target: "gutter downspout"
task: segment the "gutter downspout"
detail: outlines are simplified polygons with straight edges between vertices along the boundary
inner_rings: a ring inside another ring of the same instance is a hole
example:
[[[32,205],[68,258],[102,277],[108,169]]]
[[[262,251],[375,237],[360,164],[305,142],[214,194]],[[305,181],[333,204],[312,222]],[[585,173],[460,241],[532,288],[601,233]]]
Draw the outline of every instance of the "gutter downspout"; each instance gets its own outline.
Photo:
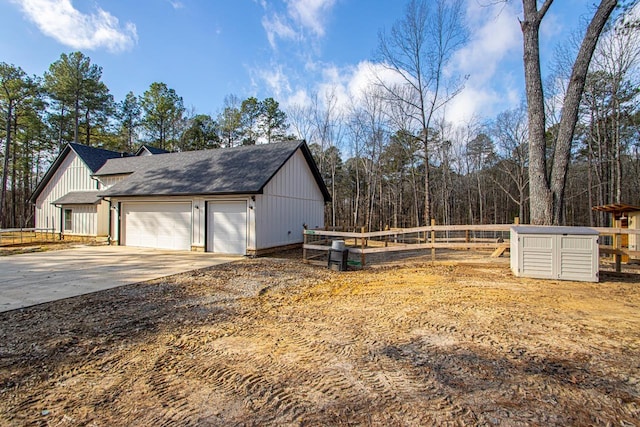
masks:
[[[121,245],[122,230],[121,219],[121,214],[122,202],[119,201],[117,205],[117,211],[118,231],[118,245]]]
[[[107,235],[108,241],[108,245],[111,246],[112,244],[112,204],[111,199],[107,200],[107,199],[103,197],[102,200],[104,201],[108,201],[109,205],[108,226],[108,237]]]
[[[54,205],[60,209],[60,225],[59,240],[64,240],[63,230],[64,224],[64,216],[63,205]]]

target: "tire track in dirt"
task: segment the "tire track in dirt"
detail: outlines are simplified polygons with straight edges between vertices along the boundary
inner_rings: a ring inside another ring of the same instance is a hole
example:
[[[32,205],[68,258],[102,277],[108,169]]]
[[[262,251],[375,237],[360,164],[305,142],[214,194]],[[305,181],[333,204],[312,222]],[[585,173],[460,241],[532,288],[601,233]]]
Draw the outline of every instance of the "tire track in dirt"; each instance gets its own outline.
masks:
[[[633,425],[640,416],[639,342],[638,289],[624,284],[598,284],[596,297],[577,285],[553,285],[510,279],[508,274],[483,266],[478,270],[447,266],[417,266],[335,274],[286,261],[248,260],[237,264],[178,277],[145,292],[143,287],[119,290],[117,303],[95,295],[74,324],[66,325],[67,318],[74,319],[73,310],[57,313],[48,330],[45,316],[31,325],[42,324],[43,331],[35,336],[52,336],[49,349],[37,340],[4,331],[20,329],[18,321],[2,331],[0,354],[5,360],[18,348],[20,365],[0,374],[0,420],[1,424],[188,425],[521,425]],[[88,329],[81,326],[89,310],[106,314]],[[615,318],[622,313],[626,324],[616,325]],[[134,303],[126,303],[128,294],[135,295]],[[36,354],[29,362],[29,345]]]

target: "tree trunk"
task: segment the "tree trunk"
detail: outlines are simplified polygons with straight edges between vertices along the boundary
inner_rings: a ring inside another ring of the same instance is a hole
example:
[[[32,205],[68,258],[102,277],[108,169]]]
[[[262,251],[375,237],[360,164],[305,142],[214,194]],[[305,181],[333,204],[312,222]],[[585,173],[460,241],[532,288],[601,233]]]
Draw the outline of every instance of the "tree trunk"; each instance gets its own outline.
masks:
[[[541,21],[553,0],[546,0],[540,11],[537,10],[537,0],[523,0],[524,14],[524,20],[520,23],[523,34],[525,85],[528,107],[529,135],[529,153],[530,165],[529,169],[530,207],[531,223],[540,225],[552,223],[552,198],[547,177],[546,154],[544,98],[540,66],[539,43],[539,29]]]
[[[90,120],[90,113],[88,109],[85,114],[86,128],[86,145],[90,146],[90,138],[91,128],[89,120]]]
[[[581,99],[590,62],[599,37],[609,17],[617,4],[617,0],[602,0],[588,27],[574,64],[564,100],[561,118],[556,139],[550,178],[547,178],[544,98],[540,68],[539,45],[539,30],[540,24],[553,0],[545,0],[538,11],[537,0],[523,0],[524,19],[521,23],[524,47],[524,63],[529,120],[530,186],[530,206],[531,224],[561,224],[563,220],[562,215],[567,172],[571,153],[571,148]]]
[[[593,159],[592,146],[588,141],[587,146],[587,163],[588,167],[587,172],[587,184],[588,198],[590,206],[595,206],[593,192]],[[594,211],[589,209],[589,226],[594,227]]]
[[[602,0],[587,29],[573,67],[572,72],[563,103],[562,117],[560,123],[555,148],[554,162],[551,177],[551,189],[553,197],[553,224],[557,225],[563,223],[562,215],[567,174],[575,128],[578,118],[580,104],[585,85],[590,62],[596,47],[600,35],[605,25],[618,2],[617,0]]]
[[[165,149],[164,144],[164,123],[163,119],[160,119],[159,134],[159,139],[160,149]],[[229,135],[229,147],[231,147],[231,132]]]
[[[64,110],[64,105],[61,106],[60,116],[60,120],[58,134],[58,151],[60,152],[62,151],[63,141],[63,134],[64,118],[65,108]]]
[[[359,159],[357,159],[355,163],[356,167],[356,191],[354,207],[353,218],[353,223],[354,229],[358,224],[358,220],[360,200],[361,188],[360,184],[359,167]]]
[[[6,219],[10,227],[17,227],[18,200],[17,199],[19,186],[17,180],[17,172],[18,154],[17,150],[18,148],[16,143],[14,143],[14,149],[12,150],[11,181],[11,202],[10,217],[8,214]],[[17,135],[18,119],[17,114],[14,114],[13,133],[14,136]]]
[[[79,143],[79,108],[80,110],[79,102],[79,98],[77,95],[75,99],[74,112],[74,141],[75,143]]]
[[[424,182],[424,188],[425,192],[424,197],[424,224],[425,226],[429,225],[432,216],[431,211],[430,182],[430,176],[428,144],[428,131],[426,128],[423,130],[424,140],[423,142],[424,146],[424,165],[425,169]]]
[[[4,157],[2,179],[2,187],[0,193],[0,227],[7,227],[6,218],[6,212],[5,205],[8,179],[9,159],[11,153],[10,149],[11,145],[11,122],[13,103],[9,97],[7,108],[6,123],[6,141]]]
[[[484,203],[484,196],[482,190],[481,182],[480,177],[480,168],[476,173],[476,186],[478,194],[479,212],[479,223],[482,224],[487,223],[485,222]]]
[[[335,227],[336,225],[336,185],[335,187],[336,172],[335,159],[333,159],[331,167],[332,183],[332,203],[331,207],[332,213],[332,226]]]

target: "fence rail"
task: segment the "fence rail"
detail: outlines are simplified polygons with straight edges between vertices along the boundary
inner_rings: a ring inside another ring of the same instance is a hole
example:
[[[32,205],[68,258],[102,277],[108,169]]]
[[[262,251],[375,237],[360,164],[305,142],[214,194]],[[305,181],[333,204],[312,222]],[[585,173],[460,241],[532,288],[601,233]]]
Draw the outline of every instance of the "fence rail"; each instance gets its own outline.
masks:
[[[0,246],[12,245],[30,243],[51,241],[55,240],[57,234],[53,228],[12,228],[10,229],[0,229]]]
[[[432,257],[435,261],[435,249],[492,249],[503,252],[509,245],[508,241],[511,224],[477,225],[437,225],[433,224],[429,226],[368,232],[347,232],[324,230],[304,230],[303,256],[304,262],[312,262],[324,257],[331,247],[331,242],[336,239],[344,240],[349,253],[359,256],[361,265],[365,266],[367,254],[373,254],[417,250],[431,250]]]
[[[317,229],[304,231],[303,256],[304,262],[317,262],[326,257],[333,240],[344,240],[346,248],[349,252],[359,258],[359,263],[364,267],[367,254],[375,254],[419,250],[431,250],[432,261],[436,258],[436,249],[493,249],[491,256],[501,256],[509,247],[510,230],[515,224],[470,225],[432,225],[428,226],[402,229],[393,229],[371,232],[346,232]],[[622,247],[622,235],[636,235],[635,239],[640,243],[640,230],[616,228],[593,228],[600,235],[600,253],[613,256],[617,271],[621,271],[622,256],[640,257],[640,251]],[[604,243],[603,235],[609,237],[610,242]]]

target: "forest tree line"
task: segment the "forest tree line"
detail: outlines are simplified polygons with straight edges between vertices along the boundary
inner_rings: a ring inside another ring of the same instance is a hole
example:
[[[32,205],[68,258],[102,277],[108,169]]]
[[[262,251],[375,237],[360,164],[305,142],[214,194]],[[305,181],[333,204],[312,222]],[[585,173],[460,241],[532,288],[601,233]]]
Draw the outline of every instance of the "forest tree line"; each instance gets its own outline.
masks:
[[[130,93],[116,102],[102,79],[102,68],[80,51],[61,55],[42,76],[28,76],[19,66],[0,62],[0,136],[2,183],[0,228],[33,226],[33,208],[27,200],[49,165],[66,143],[74,142],[133,154],[144,142],[174,152],[276,142],[285,139],[306,139],[333,198],[326,208],[327,226],[376,229],[425,225],[432,217],[438,224],[472,224],[511,223],[516,216],[525,224],[530,220],[530,112],[526,102],[489,120],[473,120],[458,124],[447,121],[447,105],[464,87],[465,77],[443,73],[454,52],[468,41],[460,2],[436,1],[444,7],[428,8],[429,2],[412,0],[408,3],[406,14],[389,32],[380,32],[379,63],[399,77],[401,83],[392,85],[380,79],[345,102],[336,88],[313,94],[309,103],[283,107],[273,98],[227,96],[215,117],[186,108],[183,98],[163,82],[153,82],[143,94]],[[640,124],[638,64],[640,51],[637,27],[628,23],[605,28],[590,61],[572,135],[560,217],[565,224],[604,226],[608,218],[590,207],[614,202],[640,205]],[[551,178],[558,137],[563,131],[562,108],[578,47],[568,44],[557,51],[552,74],[544,83],[544,146],[547,175]],[[404,57],[408,33],[418,38],[420,50],[410,54],[429,60],[412,63]],[[434,20],[449,25],[432,26]]]

